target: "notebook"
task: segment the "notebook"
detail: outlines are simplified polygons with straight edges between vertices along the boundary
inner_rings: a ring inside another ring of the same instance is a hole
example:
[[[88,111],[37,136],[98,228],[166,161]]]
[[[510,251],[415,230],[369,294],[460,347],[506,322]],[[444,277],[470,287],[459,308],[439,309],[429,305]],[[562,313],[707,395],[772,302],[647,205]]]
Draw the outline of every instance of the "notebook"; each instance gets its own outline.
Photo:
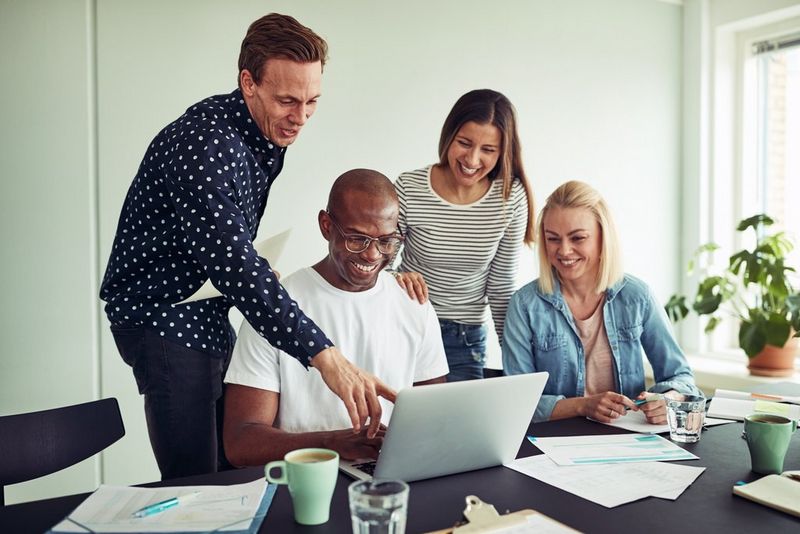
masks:
[[[780,475],[768,475],[748,484],[733,487],[733,493],[737,495],[761,504],[795,516],[800,517],[800,471],[788,471]]]
[[[793,419],[800,419],[800,406],[792,403],[797,402],[797,397],[776,396],[764,394],[733,391],[721,389],[717,389],[708,409],[708,416],[726,419],[743,420],[745,416],[755,413],[768,413],[784,416]]]
[[[548,372],[421,386],[404,389],[399,392],[378,460],[370,462],[340,460],[340,469],[351,477],[367,480],[374,478],[413,481],[500,465],[515,458],[548,378]]]

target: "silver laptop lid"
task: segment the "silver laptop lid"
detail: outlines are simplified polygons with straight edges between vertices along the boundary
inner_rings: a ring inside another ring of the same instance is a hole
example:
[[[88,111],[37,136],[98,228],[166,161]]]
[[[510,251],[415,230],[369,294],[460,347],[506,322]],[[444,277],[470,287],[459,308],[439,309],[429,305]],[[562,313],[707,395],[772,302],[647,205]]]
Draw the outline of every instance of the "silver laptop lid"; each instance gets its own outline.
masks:
[[[404,389],[399,393],[374,474],[375,479],[397,479],[412,481],[499,465],[515,458],[548,378],[548,372],[422,386]]]

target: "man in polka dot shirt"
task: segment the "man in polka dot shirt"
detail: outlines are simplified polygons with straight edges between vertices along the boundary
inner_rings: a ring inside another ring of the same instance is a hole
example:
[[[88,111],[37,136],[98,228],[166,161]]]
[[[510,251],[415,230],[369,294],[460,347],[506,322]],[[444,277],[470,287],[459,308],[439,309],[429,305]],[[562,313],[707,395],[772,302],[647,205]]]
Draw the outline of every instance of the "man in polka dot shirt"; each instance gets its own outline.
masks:
[[[396,393],[372,375],[352,365],[284,290],[267,261],[257,255],[252,243],[267,202],[270,187],[282,168],[286,147],[293,143],[316,107],[327,50],[326,41],[288,15],[270,14],[250,24],[239,55],[239,88],[229,94],[210,97],[194,105],[156,136],[147,150],[125,199],[100,293],[118,349],[132,369],[140,392],[144,397],[149,436],[163,479],[213,471],[226,463],[221,449],[222,381],[235,339],[227,314],[233,304],[261,336],[305,365],[318,369],[327,386],[344,402],[354,431],[359,432],[369,419],[368,436],[377,434],[382,411],[378,395],[393,401]],[[186,304],[177,304],[195,292],[208,278],[224,296]]]

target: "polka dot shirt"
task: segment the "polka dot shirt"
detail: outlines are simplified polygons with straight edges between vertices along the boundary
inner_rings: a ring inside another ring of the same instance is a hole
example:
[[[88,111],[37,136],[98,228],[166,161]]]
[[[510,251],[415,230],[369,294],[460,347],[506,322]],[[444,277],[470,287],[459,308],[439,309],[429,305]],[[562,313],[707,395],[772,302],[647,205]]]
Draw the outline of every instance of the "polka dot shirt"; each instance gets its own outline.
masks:
[[[156,136],[146,152],[125,199],[100,294],[112,326],[151,328],[167,339],[194,349],[220,355],[230,350],[228,311],[234,304],[256,331],[273,344],[307,365],[309,358],[333,344],[299,308],[278,281],[266,260],[258,256],[252,244],[267,202],[270,187],[282,168],[285,149],[272,144],[254,123],[239,89],[230,94],[214,96],[193,106]],[[180,305],[176,304],[193,294],[209,278],[224,296]]]

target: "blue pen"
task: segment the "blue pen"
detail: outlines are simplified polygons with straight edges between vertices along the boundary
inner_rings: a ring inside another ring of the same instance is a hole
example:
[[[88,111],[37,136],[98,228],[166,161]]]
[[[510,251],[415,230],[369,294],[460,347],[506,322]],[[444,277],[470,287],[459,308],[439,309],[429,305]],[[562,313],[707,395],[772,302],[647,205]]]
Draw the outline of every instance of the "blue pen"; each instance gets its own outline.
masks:
[[[156,514],[184,503],[199,496],[201,492],[194,492],[186,495],[175,497],[146,506],[132,513],[132,517],[141,518]]]
[[[662,395],[653,395],[643,399],[639,399],[634,401],[635,406],[640,406],[646,403],[661,400],[664,398]]]

